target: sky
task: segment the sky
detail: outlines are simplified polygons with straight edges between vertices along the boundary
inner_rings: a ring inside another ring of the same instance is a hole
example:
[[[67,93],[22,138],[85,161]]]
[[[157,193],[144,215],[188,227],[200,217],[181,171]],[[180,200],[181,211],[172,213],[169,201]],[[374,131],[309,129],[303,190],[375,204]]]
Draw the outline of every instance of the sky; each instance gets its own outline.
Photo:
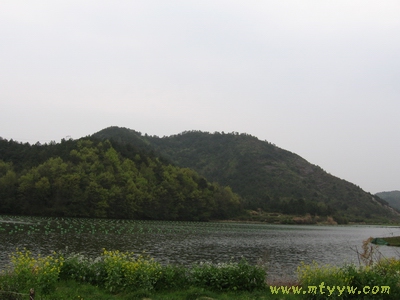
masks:
[[[110,126],[125,127],[151,135],[167,136],[190,130],[247,133],[297,154],[333,175],[351,182],[371,193],[400,190],[400,1],[340,0],[303,0],[257,1],[253,0],[155,1],[95,0],[41,1],[0,0],[0,137],[29,143],[59,141],[64,138],[78,139]]]

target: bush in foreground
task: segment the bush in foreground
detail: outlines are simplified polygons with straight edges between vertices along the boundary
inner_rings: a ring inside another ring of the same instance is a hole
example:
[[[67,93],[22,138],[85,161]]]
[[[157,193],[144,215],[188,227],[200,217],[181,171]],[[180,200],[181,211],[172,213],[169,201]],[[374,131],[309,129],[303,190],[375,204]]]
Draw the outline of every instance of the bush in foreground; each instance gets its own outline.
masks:
[[[0,284],[0,290],[15,292],[22,290],[29,291],[30,287],[35,287],[40,293],[47,294],[53,290],[59,278],[60,271],[63,265],[63,257],[58,256],[56,252],[54,252],[50,255],[45,257],[40,256],[36,257],[33,257],[31,252],[25,249],[21,251],[18,250],[10,256],[12,265],[12,268],[7,269],[1,273]]]
[[[353,264],[349,264],[342,267],[338,267],[327,265],[319,265],[316,263],[309,265],[303,264],[298,267],[298,277],[303,290],[308,290],[309,285],[318,287],[316,293],[306,295],[308,299],[326,299],[328,294],[330,299],[400,299],[400,260],[392,258],[393,259],[382,259],[370,265],[362,266],[357,266]],[[324,294],[320,292],[320,286],[322,282],[325,287]],[[336,288],[331,292],[326,287]],[[389,287],[389,290],[383,289],[381,287]],[[342,292],[337,288],[343,288]]]
[[[251,291],[265,287],[266,271],[259,267],[250,265],[243,257],[238,263],[234,262],[213,264],[211,263],[201,263],[194,266],[191,271],[191,281],[193,285],[219,291],[230,290]]]
[[[191,267],[168,265],[164,266],[149,257],[128,252],[110,251],[104,250],[101,256],[95,259],[91,259],[78,254],[72,254],[54,253],[48,256],[35,258],[30,251],[24,250],[11,254],[11,267],[0,276],[0,290],[15,292],[27,291],[32,287],[42,294],[48,294],[54,291],[55,285],[58,280],[73,280],[82,283],[86,283],[103,288],[112,293],[129,292],[140,290],[146,291],[159,290],[171,290],[195,287],[218,291],[252,291],[265,287],[266,272],[262,267],[250,265],[244,258],[240,262],[219,263],[221,264],[204,263],[196,264]]]

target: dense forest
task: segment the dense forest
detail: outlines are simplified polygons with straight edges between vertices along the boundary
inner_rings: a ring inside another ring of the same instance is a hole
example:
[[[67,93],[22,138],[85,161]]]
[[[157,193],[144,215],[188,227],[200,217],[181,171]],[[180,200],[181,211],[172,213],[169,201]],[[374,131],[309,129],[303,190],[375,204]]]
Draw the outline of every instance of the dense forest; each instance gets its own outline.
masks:
[[[222,219],[233,217],[242,212],[240,197],[232,192],[230,188],[221,186],[217,183],[211,183],[191,169],[174,166],[150,151],[144,151],[130,144],[124,144],[91,138],[77,140],[63,140],[59,143],[29,145],[3,139],[0,140],[0,214],[14,214],[83,217],[121,218],[163,220],[199,220]]]
[[[327,173],[321,168],[308,162],[296,154],[280,148],[266,141],[262,141],[252,135],[234,132],[230,133],[191,131],[166,137],[148,136],[127,128],[109,127],[93,135],[101,139],[111,139],[121,144],[134,145],[164,158],[181,167],[186,167],[194,170],[209,180],[231,187],[233,191],[241,196],[244,207],[248,209],[286,214],[332,216],[337,222],[342,223],[349,221],[362,222],[372,218],[389,219],[398,219],[398,213],[388,206],[387,202],[376,196],[366,192],[356,185]]]

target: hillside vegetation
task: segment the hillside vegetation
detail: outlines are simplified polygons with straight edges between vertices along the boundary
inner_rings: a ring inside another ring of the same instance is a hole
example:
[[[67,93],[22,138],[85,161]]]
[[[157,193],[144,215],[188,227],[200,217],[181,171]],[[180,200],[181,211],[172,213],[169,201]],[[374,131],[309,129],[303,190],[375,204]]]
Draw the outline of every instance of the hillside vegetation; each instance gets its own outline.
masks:
[[[23,144],[0,139],[0,214],[15,214],[57,216],[118,218],[165,220],[203,220],[231,218],[242,212],[240,197],[232,192],[229,187],[223,187],[216,183],[211,183],[193,170],[172,165],[150,153],[128,144],[111,143],[107,140],[100,141],[93,138],[74,140],[62,140],[60,144],[38,145]]]
[[[376,194],[376,196],[381,197],[379,198],[383,199],[389,203],[389,205],[397,209],[398,210],[400,210],[400,191],[390,191],[388,192],[381,192]]]
[[[192,169],[211,181],[231,187],[233,191],[243,197],[243,204],[245,208],[254,210],[287,214],[331,216],[339,223],[345,223],[349,221],[361,222],[373,219],[386,220],[398,220],[398,213],[388,206],[387,202],[379,197],[366,192],[359,187],[349,182],[329,174],[319,167],[308,162],[299,156],[248,134],[229,133],[190,131],[180,134],[161,138],[156,136],[148,136],[127,128],[111,127],[96,133],[94,137],[102,139],[110,139],[121,144],[134,145],[144,150],[150,151],[155,155],[162,157],[178,166]]]
[[[248,134],[191,131],[167,137],[148,136],[127,128],[109,127],[88,137],[77,140],[63,140],[59,143],[28,145],[0,138],[0,214],[13,214],[169,220],[197,220],[230,219],[306,223],[313,222],[321,217],[336,223],[359,222],[399,222],[399,214],[378,196],[368,193],[351,183],[329,174],[319,167],[308,162],[299,156]],[[290,219],[267,219],[271,216],[284,216],[291,215]]]

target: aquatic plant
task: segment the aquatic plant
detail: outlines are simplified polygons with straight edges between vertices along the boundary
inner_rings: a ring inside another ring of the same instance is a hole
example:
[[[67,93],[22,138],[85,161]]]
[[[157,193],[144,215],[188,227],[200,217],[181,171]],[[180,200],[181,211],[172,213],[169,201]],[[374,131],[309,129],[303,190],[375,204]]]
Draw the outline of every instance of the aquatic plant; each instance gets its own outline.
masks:
[[[79,218],[38,217],[18,216],[0,216],[0,233],[4,233],[10,235],[25,234],[30,236],[38,234],[46,236],[54,234],[61,235],[69,235],[67,234],[80,235],[86,234],[95,235],[114,235],[135,234],[139,235],[152,234],[177,234],[181,235],[202,232],[213,232],[222,229],[226,231],[236,231],[237,229],[234,225],[221,223],[187,222],[165,221],[151,221],[129,220],[107,219],[96,219],[96,224],[92,223],[93,219]]]

